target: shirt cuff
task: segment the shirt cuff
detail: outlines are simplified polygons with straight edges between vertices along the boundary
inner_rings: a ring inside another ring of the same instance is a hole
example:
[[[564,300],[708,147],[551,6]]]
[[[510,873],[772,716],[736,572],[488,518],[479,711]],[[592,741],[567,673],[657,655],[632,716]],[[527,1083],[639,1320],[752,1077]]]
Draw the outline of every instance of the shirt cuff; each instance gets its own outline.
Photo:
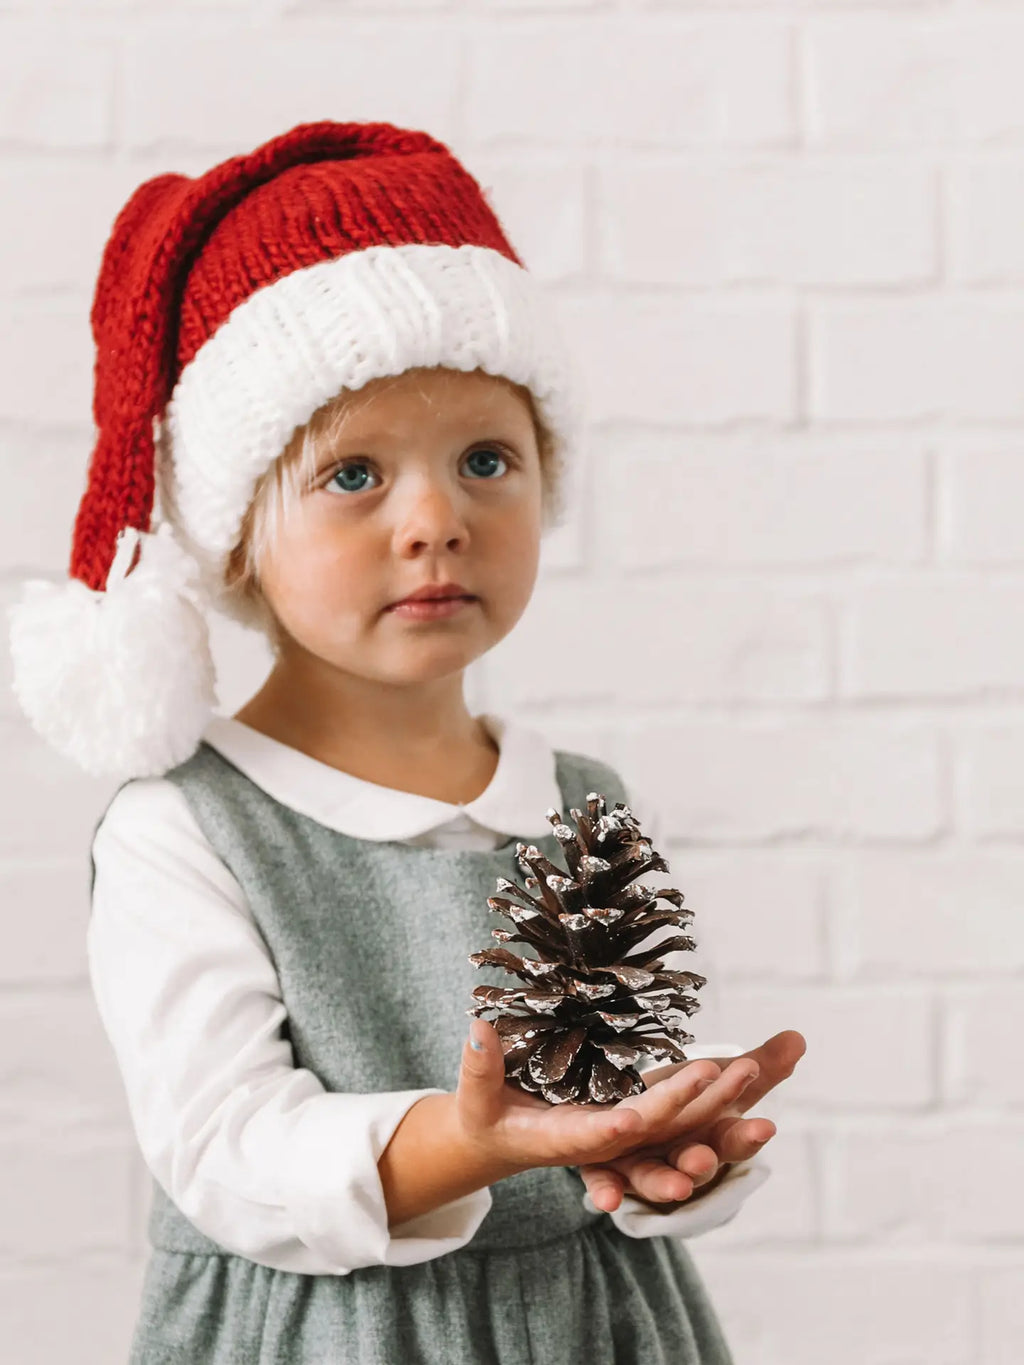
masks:
[[[607,1214],[625,1235],[637,1238],[664,1236],[691,1238],[721,1226],[732,1219],[752,1192],[761,1186],[771,1173],[771,1167],[759,1156],[732,1165],[719,1184],[707,1194],[692,1202],[683,1202],[679,1207],[661,1212],[633,1196],[625,1195],[619,1207]],[[589,1212],[601,1212],[590,1198],[589,1192],[585,1192],[583,1202]]]
[[[309,1101],[289,1141],[284,1176],[286,1199],[300,1239],[341,1273],[372,1264],[405,1265],[430,1260],[467,1244],[493,1205],[491,1191],[487,1186],[389,1229],[384,1193],[377,1163],[404,1115],[413,1104],[427,1095],[447,1093],[438,1087],[413,1090],[361,1094],[328,1092]]]

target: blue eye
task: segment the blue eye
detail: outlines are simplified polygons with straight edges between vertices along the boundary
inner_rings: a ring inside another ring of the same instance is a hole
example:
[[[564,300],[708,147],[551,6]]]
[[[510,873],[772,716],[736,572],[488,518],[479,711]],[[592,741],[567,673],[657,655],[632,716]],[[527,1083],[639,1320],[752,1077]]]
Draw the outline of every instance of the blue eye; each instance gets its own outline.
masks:
[[[494,448],[482,448],[470,452],[467,461],[471,461],[478,457],[482,457],[486,465],[493,466],[493,461],[496,459],[502,462],[507,466],[507,461],[505,456],[501,452]],[[495,472],[492,466],[484,470],[484,478]]]
[[[366,485],[357,481],[361,472],[366,472],[369,468],[364,462],[354,461],[337,469],[329,478],[326,486],[342,492],[362,492]],[[350,479],[350,475],[355,477]]]

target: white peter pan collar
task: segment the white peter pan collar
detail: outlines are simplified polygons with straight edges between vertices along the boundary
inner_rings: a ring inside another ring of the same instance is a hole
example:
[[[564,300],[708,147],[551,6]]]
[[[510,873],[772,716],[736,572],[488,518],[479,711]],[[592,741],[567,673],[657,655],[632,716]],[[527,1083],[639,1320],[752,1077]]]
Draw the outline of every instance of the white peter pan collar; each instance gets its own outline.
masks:
[[[463,817],[495,832],[535,839],[552,832],[544,812],[551,807],[561,810],[562,798],[556,779],[554,749],[541,733],[512,719],[483,712],[479,718],[500,747],[498,765],[487,788],[471,802],[454,804],[370,782],[328,765],[229,716],[215,716],[208,724],[202,738],[276,800],[326,826],[353,837],[380,840],[407,840]]]

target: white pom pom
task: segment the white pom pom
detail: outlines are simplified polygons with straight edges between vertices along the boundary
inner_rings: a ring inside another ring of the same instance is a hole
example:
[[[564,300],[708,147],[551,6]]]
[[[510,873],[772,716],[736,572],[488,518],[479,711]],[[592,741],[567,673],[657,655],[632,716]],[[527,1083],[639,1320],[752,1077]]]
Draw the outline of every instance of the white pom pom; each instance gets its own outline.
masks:
[[[174,539],[169,525],[163,522],[153,535],[128,528],[121,532],[105,590],[97,593],[75,578],[59,585],[42,580],[25,581],[21,600],[8,608],[15,695],[35,729],[55,748],[93,775],[127,778],[161,774],[193,754],[213,711],[215,678],[206,620],[195,597],[196,563]],[[134,571],[124,576],[138,541],[142,552]]]

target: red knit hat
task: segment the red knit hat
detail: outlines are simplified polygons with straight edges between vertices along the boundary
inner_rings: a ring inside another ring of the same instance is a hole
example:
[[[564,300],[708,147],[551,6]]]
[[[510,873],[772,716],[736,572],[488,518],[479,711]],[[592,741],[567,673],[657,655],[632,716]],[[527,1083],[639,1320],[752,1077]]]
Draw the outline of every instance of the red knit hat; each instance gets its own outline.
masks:
[[[88,771],[125,778],[162,772],[192,754],[213,711],[214,677],[203,607],[214,606],[253,626],[243,601],[227,594],[222,577],[256,484],[296,430],[337,393],[420,365],[483,370],[529,387],[560,456],[570,448],[578,425],[574,382],[558,326],[476,182],[443,144],[424,133],[381,123],[318,122],[297,127],[196,177],[165,173],[140,185],[119,213],[104,251],[90,317],[96,348],[94,396],[96,443],[75,525],[68,583],[28,582],[10,614],[15,694],[38,732]],[[155,494],[161,519],[151,531]]]

